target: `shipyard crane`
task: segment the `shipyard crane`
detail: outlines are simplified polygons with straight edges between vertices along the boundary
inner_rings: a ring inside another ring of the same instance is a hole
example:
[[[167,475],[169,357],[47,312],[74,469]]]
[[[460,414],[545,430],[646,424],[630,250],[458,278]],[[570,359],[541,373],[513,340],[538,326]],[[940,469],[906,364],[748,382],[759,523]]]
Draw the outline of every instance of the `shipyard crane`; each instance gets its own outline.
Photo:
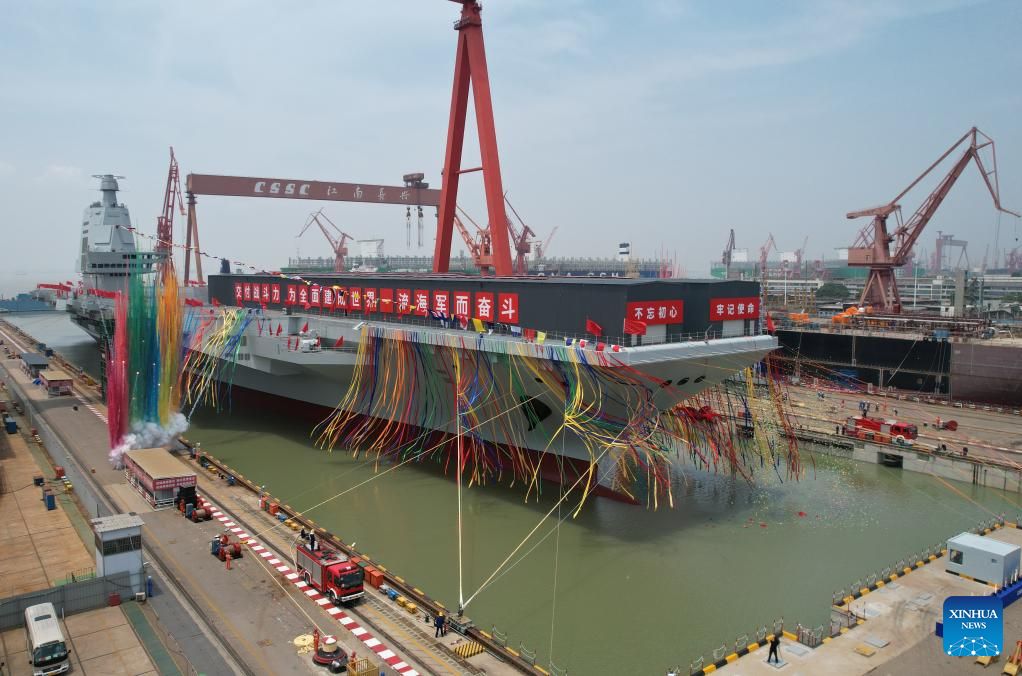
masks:
[[[545,241],[535,240],[534,245],[535,257],[537,260],[541,260],[547,255],[550,243],[558,229],[559,226],[554,226]]]
[[[796,259],[795,262],[800,274],[801,274],[801,269],[803,258],[805,254],[807,248],[808,240],[808,234],[804,239],[803,243],[801,247],[795,251],[795,255]]]
[[[527,256],[532,250],[532,243],[530,238],[535,238],[535,232],[523,222],[518,213],[505,194],[504,198],[506,205],[511,210],[521,227],[520,231],[510,216],[505,212],[508,227],[516,253],[516,257],[513,263],[513,273],[517,275],[528,275],[528,265]]]
[[[721,261],[724,266],[725,275],[724,278],[729,280],[730,276],[730,265],[732,261],[733,252],[736,247],[735,234],[733,227],[730,231],[729,239],[723,252]]]
[[[1005,266],[1010,273],[1022,271],[1022,247],[1015,247],[1015,248],[1007,252],[1005,256]]]
[[[301,237],[311,226],[314,222],[317,225],[330,244],[335,256],[333,272],[343,272],[345,257],[348,253],[346,245],[346,241],[352,239],[352,236],[340,230],[325,214],[321,208],[320,210],[311,214],[307,220],[303,228],[297,237]],[[331,233],[329,229],[324,225],[323,219],[338,233],[339,238]]]
[[[175,205],[179,211],[182,217],[186,216],[179,177],[179,169],[172,145],[170,151],[170,159],[162,212],[157,221],[157,230],[155,252],[164,255],[159,265],[172,264],[173,258],[173,224]]]
[[[773,235],[770,233],[768,239],[760,249],[760,270],[762,279],[766,279],[767,275],[767,258],[771,250],[776,250],[777,248]]]
[[[1018,214],[1001,206],[1000,202],[994,141],[974,127],[968,131],[906,188],[889,202],[880,206],[848,213],[846,218],[872,217],[872,221],[860,233],[855,243],[848,251],[848,265],[869,268],[859,305],[869,305],[883,312],[901,313],[901,302],[893,271],[910,260],[912,247],[970,161],[975,161],[997,210],[1017,216]],[[965,151],[937,186],[926,198],[907,222],[902,222],[900,200],[964,143]],[[989,148],[992,168],[987,169],[979,152]],[[893,213],[898,224],[893,233],[888,233],[887,220]]]
[[[480,270],[480,274],[485,275],[493,272],[493,254],[490,234],[488,228],[481,228],[459,205],[457,209],[476,229],[476,237],[471,235],[458,214],[454,215],[453,223],[469,250],[470,255],[475,266]]]

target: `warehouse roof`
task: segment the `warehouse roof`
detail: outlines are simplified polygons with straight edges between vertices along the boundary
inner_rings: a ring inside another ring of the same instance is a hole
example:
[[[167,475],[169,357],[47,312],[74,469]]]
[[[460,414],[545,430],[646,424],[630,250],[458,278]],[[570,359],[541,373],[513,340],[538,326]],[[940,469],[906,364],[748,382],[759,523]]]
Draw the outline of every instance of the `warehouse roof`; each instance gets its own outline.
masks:
[[[45,368],[49,365],[49,359],[42,354],[31,352],[26,352],[19,355],[24,363],[30,366]]]
[[[175,458],[165,448],[151,448],[127,451],[126,455],[143,471],[153,479],[160,479],[187,476],[194,476],[195,472]]]

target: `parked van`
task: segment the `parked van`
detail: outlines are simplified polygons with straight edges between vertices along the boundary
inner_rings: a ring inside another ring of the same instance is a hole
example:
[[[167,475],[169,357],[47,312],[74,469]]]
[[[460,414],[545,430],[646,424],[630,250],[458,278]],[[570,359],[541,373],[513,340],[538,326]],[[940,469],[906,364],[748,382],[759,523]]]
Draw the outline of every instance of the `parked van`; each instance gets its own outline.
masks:
[[[53,603],[42,603],[25,609],[25,624],[28,641],[28,650],[34,676],[49,676],[65,673],[70,670],[69,651],[66,644]]]

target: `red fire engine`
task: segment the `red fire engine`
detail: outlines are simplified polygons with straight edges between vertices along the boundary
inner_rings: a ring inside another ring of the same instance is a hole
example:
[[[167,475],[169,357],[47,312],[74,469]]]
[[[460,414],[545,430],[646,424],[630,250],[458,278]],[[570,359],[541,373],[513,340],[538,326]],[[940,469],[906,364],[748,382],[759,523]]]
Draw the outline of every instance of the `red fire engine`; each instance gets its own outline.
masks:
[[[908,443],[918,438],[918,431],[915,425],[893,420],[887,420],[860,415],[848,418],[843,428],[842,433],[849,436],[886,443]]]
[[[363,581],[364,573],[362,568],[349,560],[347,556],[329,548],[321,548],[317,540],[315,551],[310,550],[307,544],[300,544],[297,548],[296,562],[299,572],[307,583],[321,593],[326,594],[334,604],[354,601],[364,595]]]

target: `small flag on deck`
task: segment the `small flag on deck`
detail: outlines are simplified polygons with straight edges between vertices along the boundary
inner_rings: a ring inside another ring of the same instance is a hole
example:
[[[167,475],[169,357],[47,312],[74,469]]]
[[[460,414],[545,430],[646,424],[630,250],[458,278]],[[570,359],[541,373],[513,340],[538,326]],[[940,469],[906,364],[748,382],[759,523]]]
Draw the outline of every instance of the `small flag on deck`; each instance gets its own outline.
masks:
[[[546,333],[539,330],[536,334],[536,341],[539,345],[540,344],[544,343],[546,337]]]
[[[278,325],[276,332],[276,336],[280,336],[282,332],[282,326],[279,322]]]
[[[302,333],[304,333],[308,332],[309,328],[309,325],[307,321],[303,326],[301,330]]]
[[[472,321],[475,331],[482,333],[485,331],[484,326],[481,320],[477,318],[473,318]]]
[[[334,344],[334,348],[339,348],[343,346],[344,341],[344,337],[342,336],[336,340]]]

